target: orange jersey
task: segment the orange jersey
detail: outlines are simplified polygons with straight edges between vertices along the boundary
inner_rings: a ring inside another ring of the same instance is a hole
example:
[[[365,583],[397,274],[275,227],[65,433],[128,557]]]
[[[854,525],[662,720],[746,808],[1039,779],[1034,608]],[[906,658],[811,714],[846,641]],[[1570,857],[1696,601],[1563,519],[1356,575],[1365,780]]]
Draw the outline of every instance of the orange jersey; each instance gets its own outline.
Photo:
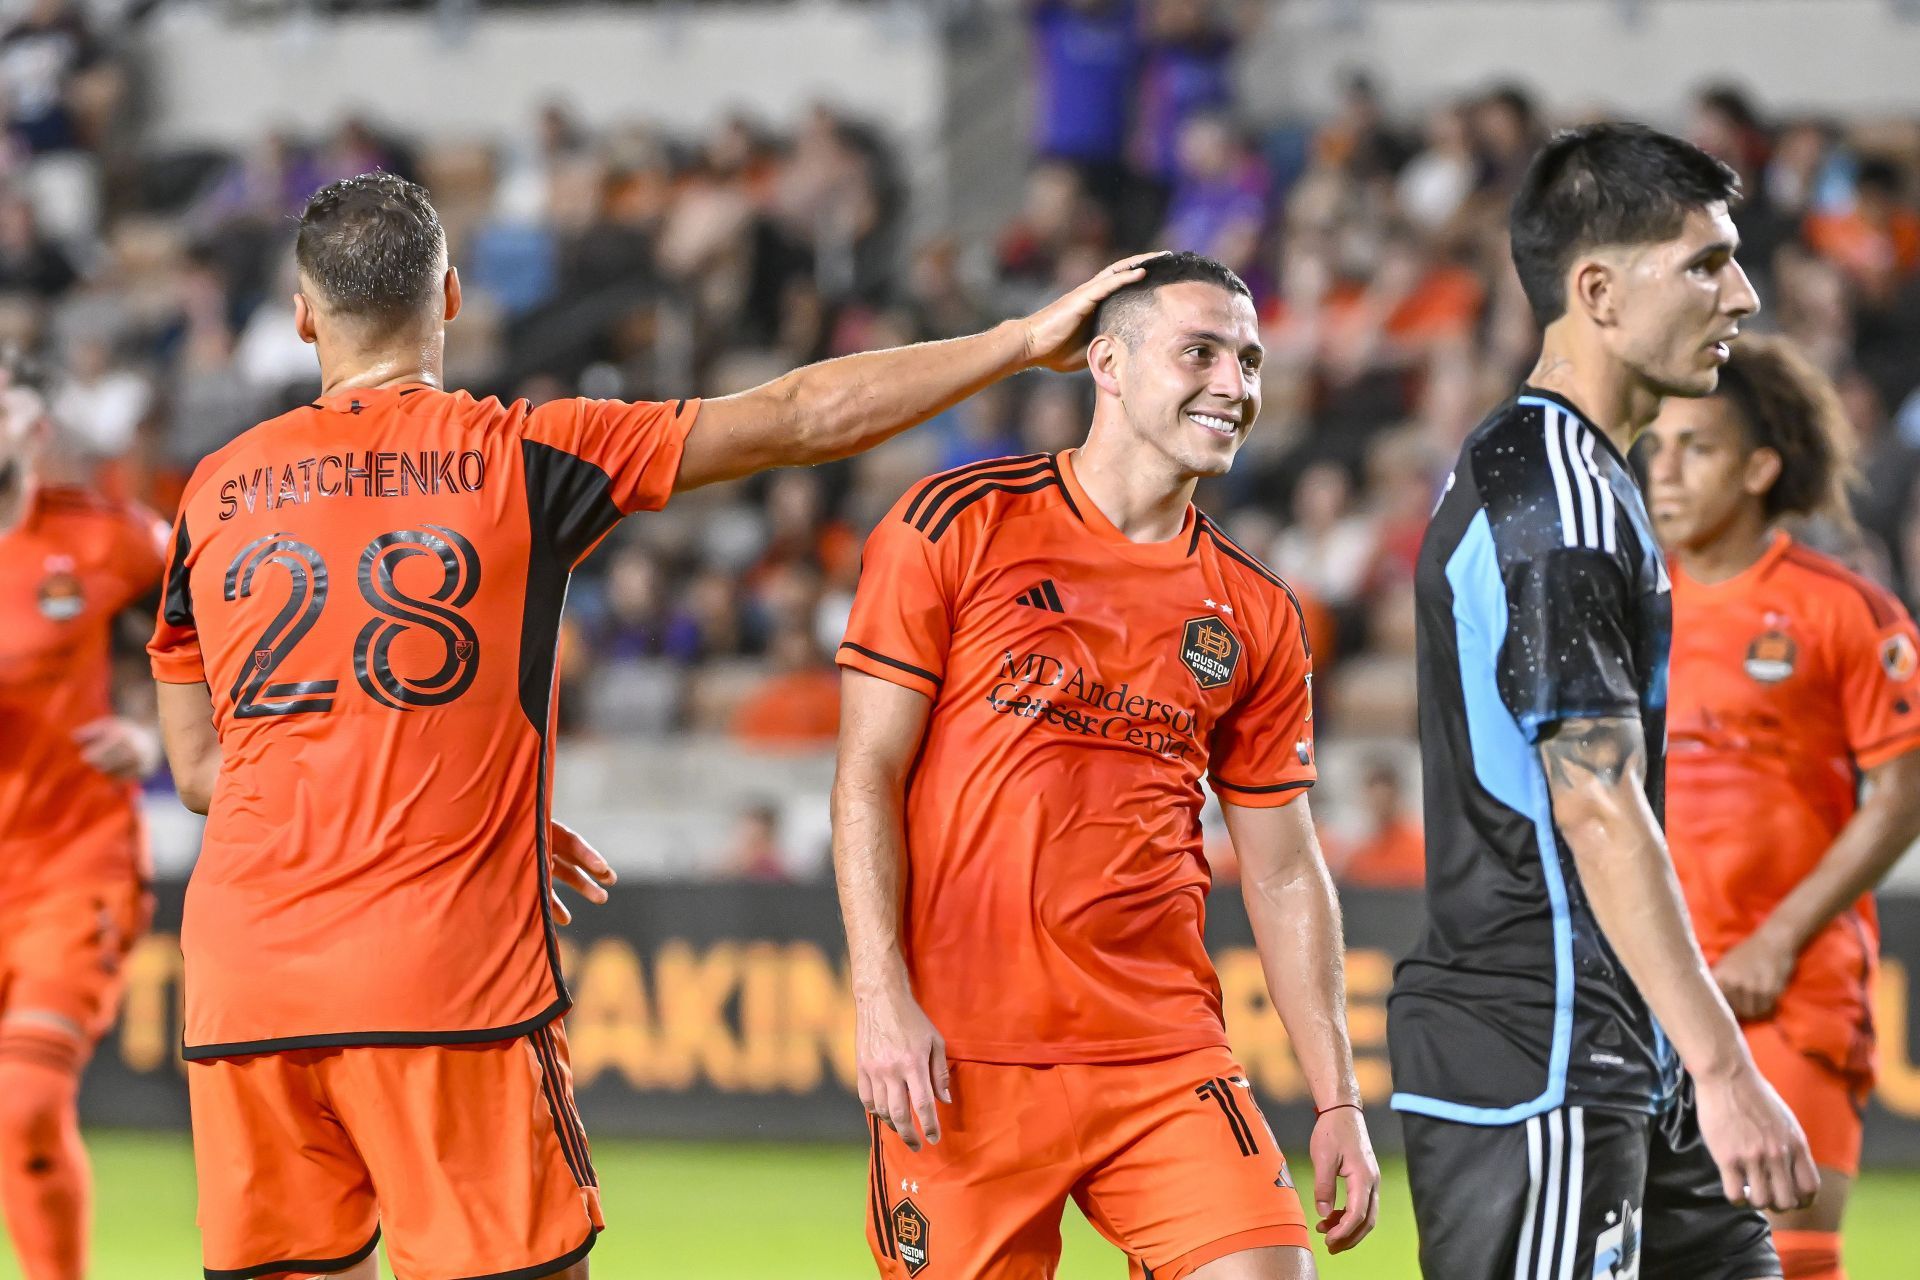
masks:
[[[161,614],[149,652],[159,681],[210,684],[221,767],[182,922],[188,1058],[314,1046],[478,1042],[524,1035],[567,1008],[548,903],[546,836],[553,670],[568,573],[624,513],[661,507],[671,491],[697,402],[657,405],[565,399],[532,409],[418,386],[337,393],[252,429],[197,468],[175,523]]]
[[[1754,932],[1783,898],[1816,867],[1855,811],[1858,773],[1920,746],[1920,634],[1895,598],[1838,563],[1778,534],[1760,561],[1730,580],[1705,586],[1674,567],[1666,830],[1701,946],[1711,961]],[[1795,1044],[1847,1070],[1864,1069],[1870,1061],[1867,993],[1878,949],[1877,920],[1870,895],[1828,925],[1804,950],[1777,1014]]]
[[[1017,1064],[1113,1061],[1176,1054],[1225,1042],[1218,985],[1201,938],[1209,873],[1201,849],[1202,776],[1226,802],[1251,806],[1285,805],[1314,781],[1309,660],[1300,613],[1285,585],[1192,508],[1182,533],[1161,544],[1128,541],[1079,487],[1070,453],[986,461],[917,484],[872,533],[839,664],[926,694],[934,705],[907,791],[903,946],[915,994],[956,1058]]]
[[[144,848],[137,811],[138,787],[112,779],[85,763],[72,735],[83,724],[111,715],[112,627],[119,612],[159,590],[166,526],[149,513],[74,489],[48,488],[35,492],[22,522],[0,536],[0,901],[97,876],[144,876]]]

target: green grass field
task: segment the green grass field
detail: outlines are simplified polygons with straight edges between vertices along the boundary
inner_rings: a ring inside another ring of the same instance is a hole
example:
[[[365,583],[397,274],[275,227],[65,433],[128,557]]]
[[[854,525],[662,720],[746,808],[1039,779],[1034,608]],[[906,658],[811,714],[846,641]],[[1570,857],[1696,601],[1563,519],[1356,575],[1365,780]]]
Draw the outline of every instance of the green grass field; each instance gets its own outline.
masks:
[[[865,1151],[861,1148],[605,1143],[594,1146],[610,1227],[592,1256],[599,1280],[769,1280],[846,1280],[873,1275],[863,1240]],[[107,1132],[90,1135],[98,1188],[93,1280],[169,1280],[199,1276],[192,1161],[183,1136]],[[1852,1280],[1907,1280],[1915,1274],[1910,1229],[1920,1198],[1920,1172],[1869,1175],[1856,1192],[1846,1257]],[[1400,1167],[1391,1166],[1379,1227],[1365,1246],[1322,1267],[1329,1280],[1415,1280],[1412,1218]],[[1069,1207],[1062,1280],[1121,1280],[1125,1262]],[[10,1256],[0,1263],[0,1277],[12,1280],[18,1275]]]

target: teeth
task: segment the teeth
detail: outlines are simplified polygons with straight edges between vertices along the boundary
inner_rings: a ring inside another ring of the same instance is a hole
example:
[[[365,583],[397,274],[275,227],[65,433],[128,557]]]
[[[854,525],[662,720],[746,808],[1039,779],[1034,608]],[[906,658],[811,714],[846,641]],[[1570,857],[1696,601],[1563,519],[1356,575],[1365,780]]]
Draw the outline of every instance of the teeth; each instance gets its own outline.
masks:
[[[1201,425],[1220,434],[1232,435],[1238,426],[1233,420],[1222,417],[1194,412],[1190,412],[1188,416]]]

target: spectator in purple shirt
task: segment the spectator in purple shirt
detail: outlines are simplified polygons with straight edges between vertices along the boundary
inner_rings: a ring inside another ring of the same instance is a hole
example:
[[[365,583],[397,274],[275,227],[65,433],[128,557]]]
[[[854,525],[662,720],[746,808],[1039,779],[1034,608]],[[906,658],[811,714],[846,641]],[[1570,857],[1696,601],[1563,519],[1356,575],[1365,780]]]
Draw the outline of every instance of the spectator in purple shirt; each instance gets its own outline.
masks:
[[[1129,157],[1137,173],[1162,184],[1172,183],[1178,176],[1180,134],[1184,123],[1198,112],[1229,109],[1232,103],[1231,62],[1238,34],[1211,0],[1148,0],[1146,44]]]
[[[1039,157],[1063,159],[1095,167],[1116,167],[1122,160],[1130,117],[1131,89],[1142,51],[1134,0],[1030,0],[1036,95],[1035,146]]]

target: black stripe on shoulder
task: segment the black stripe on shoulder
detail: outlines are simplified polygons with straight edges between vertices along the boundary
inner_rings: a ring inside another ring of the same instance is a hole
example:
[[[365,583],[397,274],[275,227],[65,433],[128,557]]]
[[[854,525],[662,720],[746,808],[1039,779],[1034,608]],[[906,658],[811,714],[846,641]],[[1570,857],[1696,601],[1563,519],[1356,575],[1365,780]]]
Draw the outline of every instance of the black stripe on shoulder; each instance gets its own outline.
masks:
[[[186,515],[183,511],[178,521],[164,575],[163,596],[164,619],[171,627],[186,628],[195,625],[188,562],[191,544]]]
[[[1072,514],[1084,524],[1085,520],[1073,499],[1070,488],[1065,482],[1062,475],[1057,455],[1048,455],[1054,477],[1059,481],[1062,496]]]
[[[1197,516],[1197,523],[1208,535],[1223,554],[1250,569],[1286,595],[1296,615],[1304,653],[1308,660],[1312,658],[1311,642],[1308,636],[1303,607],[1297,595],[1286,582],[1231,539],[1208,517],[1201,513]]]
[[[1866,604],[1876,628],[1885,628],[1900,619],[1900,608],[1882,588],[1843,565],[1807,548],[1794,544],[1787,549],[1786,559],[1799,567],[1843,583],[1857,592]]]
[[[944,515],[930,530],[924,530],[930,542],[937,542],[958,515],[970,506],[992,493],[1024,494],[1052,488],[1064,494],[1066,488],[1054,474],[1043,474],[1037,478],[1024,480],[1019,475],[979,482],[976,487],[967,491],[948,506]]]
[[[1033,454],[986,460],[943,472],[924,481],[902,517],[906,522],[924,530],[926,520],[931,518],[931,512],[954,493],[964,488],[972,481],[999,474],[1020,471],[1049,461],[1048,455]]]

